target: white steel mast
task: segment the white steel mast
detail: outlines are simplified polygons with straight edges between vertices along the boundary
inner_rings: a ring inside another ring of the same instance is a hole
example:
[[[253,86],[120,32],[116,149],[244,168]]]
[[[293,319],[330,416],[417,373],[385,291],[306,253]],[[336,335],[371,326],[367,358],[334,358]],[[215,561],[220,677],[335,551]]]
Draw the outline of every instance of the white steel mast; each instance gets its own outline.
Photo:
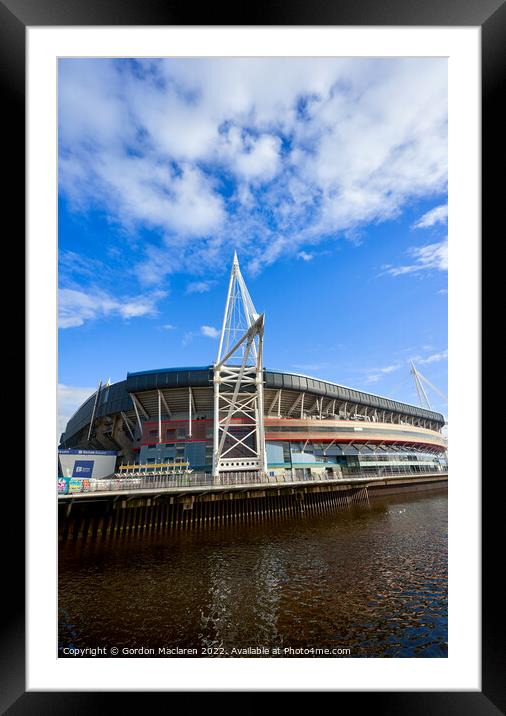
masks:
[[[265,473],[267,469],[265,445],[264,420],[263,371],[263,350],[264,314],[259,315],[256,311],[241,273],[237,255],[234,251],[233,261],[213,378],[214,392],[213,473],[215,480],[222,472],[253,471]]]
[[[432,409],[422,382],[424,382],[443,399],[445,403],[448,403],[448,397],[417,369],[413,361],[410,361],[411,367],[411,372],[414,376],[415,384],[419,397],[420,401],[422,407],[427,407],[428,409]]]
[[[414,362],[412,360],[410,361],[411,367],[411,372],[413,376],[421,407],[431,410],[431,406],[429,401],[425,390],[420,378],[421,378],[421,374],[420,374],[415,366]]]

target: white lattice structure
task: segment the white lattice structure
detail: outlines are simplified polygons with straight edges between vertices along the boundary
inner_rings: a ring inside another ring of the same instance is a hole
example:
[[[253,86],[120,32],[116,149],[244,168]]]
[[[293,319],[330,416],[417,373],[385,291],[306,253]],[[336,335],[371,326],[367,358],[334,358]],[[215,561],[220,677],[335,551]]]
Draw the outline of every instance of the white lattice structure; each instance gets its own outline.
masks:
[[[264,315],[257,313],[242,276],[236,254],[234,254],[224,316],[213,378],[214,394],[213,474],[217,479],[222,472],[254,471],[267,472],[264,426],[263,369],[263,349]]]
[[[431,405],[427,396],[423,383],[425,383],[444,400],[447,405],[448,401],[448,397],[423,375],[419,371],[412,360],[410,361],[411,367],[411,371],[410,371],[414,378],[416,388],[420,402],[421,407],[431,410]]]

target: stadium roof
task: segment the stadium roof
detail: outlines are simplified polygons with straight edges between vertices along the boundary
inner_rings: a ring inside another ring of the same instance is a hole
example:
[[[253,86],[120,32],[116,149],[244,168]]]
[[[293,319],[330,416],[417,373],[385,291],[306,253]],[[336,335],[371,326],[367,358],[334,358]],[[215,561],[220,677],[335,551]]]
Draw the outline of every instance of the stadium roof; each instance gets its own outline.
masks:
[[[178,367],[132,372],[127,373],[126,380],[102,387],[100,400],[96,413],[97,417],[132,410],[132,400],[130,394],[159,389],[173,389],[191,387],[212,387],[212,365],[204,366]],[[366,406],[378,409],[417,417],[434,421],[443,425],[446,421],[442,414],[417,406],[351,388],[302,374],[272,370],[265,368],[264,373],[266,389],[298,391]],[[68,422],[64,435],[67,438],[79,431],[90,422],[96,390],[81,406]]]

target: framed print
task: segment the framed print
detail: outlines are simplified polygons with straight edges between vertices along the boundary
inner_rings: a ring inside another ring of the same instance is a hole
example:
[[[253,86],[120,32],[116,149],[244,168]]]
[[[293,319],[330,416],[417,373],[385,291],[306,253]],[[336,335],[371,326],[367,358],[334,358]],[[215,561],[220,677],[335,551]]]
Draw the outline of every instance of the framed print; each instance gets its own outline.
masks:
[[[118,692],[332,691],[348,698],[373,698],[384,710],[491,714],[505,711],[496,562],[501,486],[481,478],[481,236],[495,232],[500,186],[492,179],[501,162],[498,99],[504,67],[505,6],[497,0],[456,8],[447,3],[345,4],[337,8],[253,8],[242,17],[202,14],[197,25],[185,9],[160,10],[158,3],[60,4],[4,1],[0,5],[4,91],[12,172],[7,203],[10,216],[26,216],[26,349],[25,504],[19,478],[6,480],[12,525],[6,558],[8,621],[3,638],[2,709],[10,714],[87,712]],[[5,447],[7,466],[19,450],[19,433],[8,426]],[[19,220],[12,225],[17,247],[23,246]]]

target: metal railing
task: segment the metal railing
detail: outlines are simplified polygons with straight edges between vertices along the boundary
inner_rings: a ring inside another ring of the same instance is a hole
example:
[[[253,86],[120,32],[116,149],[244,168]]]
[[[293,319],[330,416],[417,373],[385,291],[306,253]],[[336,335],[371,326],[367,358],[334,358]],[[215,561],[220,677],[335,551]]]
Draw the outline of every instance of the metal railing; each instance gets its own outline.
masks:
[[[408,465],[372,467],[367,467],[366,465],[356,466],[346,466],[342,467],[343,478],[353,479],[354,478],[365,478],[369,477],[373,478],[392,477],[414,477],[429,474],[446,473],[448,469],[446,465],[439,465],[435,464],[430,466],[422,465]]]
[[[115,476],[115,478],[83,480],[81,487],[74,478],[67,491],[59,488],[59,494],[72,494],[86,492],[128,492],[139,490],[175,489],[201,487],[229,487],[264,485],[279,486],[289,483],[305,483],[349,480],[378,479],[390,477],[417,477],[426,474],[434,475],[447,473],[446,465],[432,466],[380,467],[368,468],[363,466],[345,467],[323,473],[309,468],[286,470],[284,474],[270,475],[262,475],[257,472],[234,472],[222,474],[218,479],[207,473],[177,473],[130,477]]]

